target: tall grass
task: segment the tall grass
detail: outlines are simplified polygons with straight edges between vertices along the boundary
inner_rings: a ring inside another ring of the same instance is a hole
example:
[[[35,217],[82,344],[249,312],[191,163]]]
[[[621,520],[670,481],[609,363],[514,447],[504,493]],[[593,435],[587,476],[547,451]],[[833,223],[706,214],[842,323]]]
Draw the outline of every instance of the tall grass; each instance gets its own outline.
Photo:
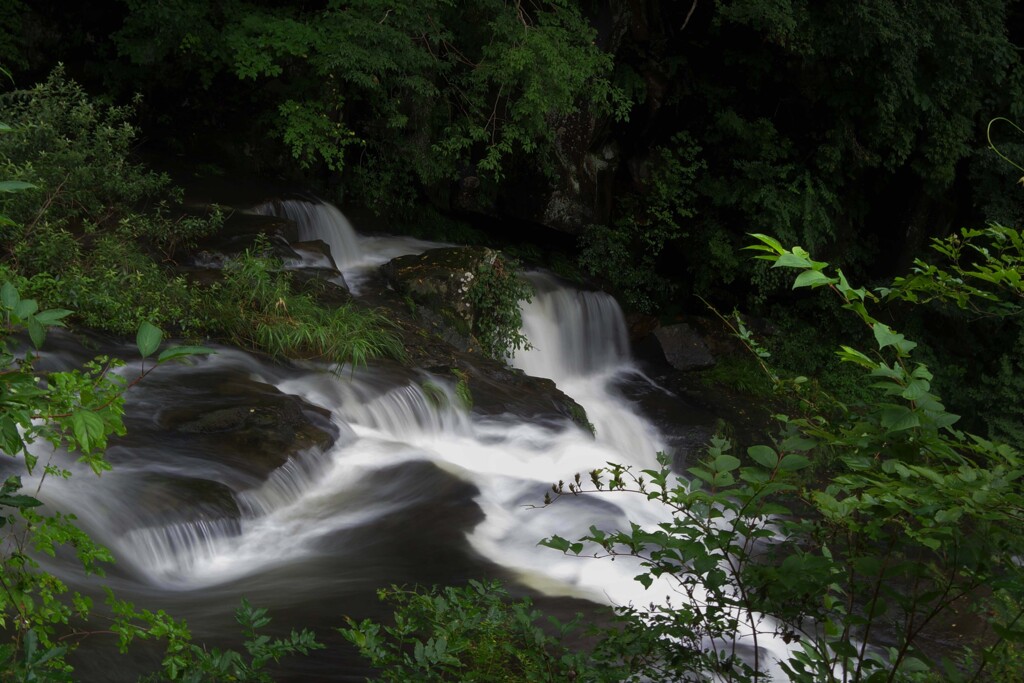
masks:
[[[280,270],[280,263],[274,259],[259,255],[265,250],[266,242],[257,242],[256,246],[229,263],[225,269],[225,279],[212,304],[217,307],[224,330],[231,342],[279,357],[321,359],[341,365],[361,366],[378,357],[404,358],[404,349],[389,320],[376,312],[348,304],[335,308],[328,308],[318,303],[310,294],[293,292],[288,274]]]

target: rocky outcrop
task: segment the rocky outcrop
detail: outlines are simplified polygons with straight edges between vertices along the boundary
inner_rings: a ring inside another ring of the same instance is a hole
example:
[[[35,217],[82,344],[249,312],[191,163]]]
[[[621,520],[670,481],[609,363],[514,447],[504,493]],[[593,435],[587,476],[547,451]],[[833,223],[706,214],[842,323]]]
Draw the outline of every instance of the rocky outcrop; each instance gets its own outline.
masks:
[[[426,307],[424,322],[444,337],[446,341],[463,350],[469,350],[474,344],[471,334],[475,312],[468,295],[481,265],[494,263],[499,252],[483,247],[452,247],[429,250],[421,254],[398,257],[381,267],[381,271],[390,287],[414,307]]]
[[[334,441],[338,431],[331,423],[327,412],[311,405],[296,396],[285,394],[271,386],[236,373],[203,373],[201,380],[206,390],[193,392],[194,400],[163,411],[159,417],[159,424],[168,432],[167,438],[181,437],[193,444],[192,449],[202,453],[214,453],[223,459],[239,461],[249,471],[264,477],[299,453],[311,448],[327,449]]]
[[[654,353],[660,352],[663,360],[677,370],[685,371],[706,369],[713,366],[716,362],[702,336],[691,325],[684,323],[658,327],[653,331],[647,344],[649,352]]]

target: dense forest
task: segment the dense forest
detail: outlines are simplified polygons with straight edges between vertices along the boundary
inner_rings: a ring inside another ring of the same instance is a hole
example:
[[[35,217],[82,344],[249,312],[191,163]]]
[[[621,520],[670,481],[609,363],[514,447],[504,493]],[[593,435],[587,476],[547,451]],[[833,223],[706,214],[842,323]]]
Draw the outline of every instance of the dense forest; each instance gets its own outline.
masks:
[[[614,464],[553,487],[548,505],[613,493],[663,503],[670,519],[656,528],[597,529],[536,540],[563,554],[640,557],[642,584],[669,577],[684,600],[673,606],[621,606],[593,633],[578,637],[579,624],[551,628],[531,606],[485,580],[437,590],[394,588],[381,592],[397,615],[389,625],[350,619],[340,633],[374,665],[378,680],[692,680],[763,681],[770,669],[735,645],[739,630],[773,630],[795,648],[774,672],[795,681],[1015,680],[1024,676],[1023,462],[1024,393],[1024,68],[1024,9],[1010,0],[680,0],[469,0],[307,2],[120,0],[77,4],[7,0],[0,11],[0,301],[6,322],[0,366],[0,446],[27,471],[45,467],[29,448],[36,439],[78,452],[96,474],[110,469],[103,450],[124,433],[125,392],[159,368],[225,343],[287,361],[315,359],[344,366],[419,362],[407,329],[387,313],[287,276],[269,240],[257,237],[228,259],[213,285],[179,266],[230,238],[230,218],[211,188],[238,184],[314,193],[383,227],[426,239],[502,250],[467,293],[478,314],[462,331],[497,364],[527,346],[518,305],[532,295],[515,268],[544,268],[581,287],[614,294],[639,336],[657,326],[700,317],[730,333],[739,352],[721,357],[705,388],[780,414],[756,438],[718,436],[683,471],[666,455],[650,470]],[[89,569],[112,558],[66,517],[42,515],[36,497],[12,474],[0,491],[5,536],[0,680],[74,680],[70,658],[89,608],[31,557],[68,544]],[[110,598],[108,629],[121,639],[167,641],[155,680],[275,680],[263,667],[320,648],[311,631],[262,637],[267,612],[242,603],[245,655],[192,644],[184,622]],[[150,365],[126,379],[108,358],[68,372],[34,368],[47,328],[64,326],[132,339]],[[954,650],[921,643],[971,603],[979,626]],[[460,394],[471,408],[465,372],[453,364]]]

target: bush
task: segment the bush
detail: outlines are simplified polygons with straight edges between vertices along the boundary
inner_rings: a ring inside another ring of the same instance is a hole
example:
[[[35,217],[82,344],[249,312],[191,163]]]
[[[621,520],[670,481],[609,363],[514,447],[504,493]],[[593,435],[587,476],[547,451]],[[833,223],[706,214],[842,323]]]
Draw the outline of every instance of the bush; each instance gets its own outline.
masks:
[[[725,439],[717,439],[686,480],[672,473],[664,456],[659,468],[639,472],[614,464],[554,487],[554,499],[612,491],[641,496],[664,505],[667,519],[653,528],[597,529],[574,541],[555,536],[542,543],[572,555],[639,557],[644,570],[635,578],[648,587],[664,579],[685,597],[684,604],[645,611],[624,609],[625,630],[616,642],[644,642],[650,649],[632,675],[653,680],[700,678],[734,681],[759,680],[767,668],[755,649],[766,634],[795,644],[780,665],[793,682],[922,680],[927,674],[958,682],[980,675],[988,662],[1014,667],[1006,680],[1022,677],[1015,655],[1024,641],[1020,606],[1024,597],[1024,527],[1023,458],[1017,449],[954,428],[959,416],[949,413],[932,387],[932,372],[912,357],[918,344],[872,316],[880,295],[850,285],[840,269],[833,272],[798,247],[786,250],[774,239],[758,235],[760,257],[777,267],[798,269],[795,288],[827,288],[839,297],[843,309],[871,330],[873,350],[841,346],[837,355],[857,371],[865,401],[840,402],[799,378],[786,384],[803,407],[797,415],[779,416],[780,436],[774,443],[750,447],[741,458]],[[1019,314],[1024,235],[1000,228],[986,234],[1007,248],[980,251],[970,270],[945,270],[920,264],[911,278],[900,279],[879,294],[906,302],[940,299],[995,312]],[[996,611],[990,631],[976,646],[973,660],[926,648],[925,630],[962,599],[993,588],[1014,611]],[[821,486],[804,473],[817,459],[829,459],[833,471]],[[746,633],[753,639],[754,659],[745,661],[736,655]]]
[[[565,625],[550,623],[546,631],[540,621],[541,615],[526,598],[513,601],[498,583],[470,581],[467,586],[427,590],[408,590],[394,586],[378,592],[379,598],[395,608],[394,625],[386,626],[368,619],[358,622],[350,618],[341,632],[380,671],[375,679],[394,683],[456,681],[468,683],[528,683],[574,681],[617,681],[615,669],[599,670],[586,658],[569,650],[565,644],[565,637],[577,628],[579,618]]]
[[[518,265],[515,261],[498,255],[491,263],[483,262],[478,268],[466,295],[473,308],[473,333],[481,343],[485,353],[495,359],[504,360],[510,358],[517,350],[528,348],[528,341],[521,331],[522,323],[521,301],[531,302],[533,292],[532,287],[518,275],[516,270]]]
[[[368,360],[377,357],[404,358],[404,349],[398,337],[390,329],[390,322],[380,314],[359,308],[352,304],[330,309],[319,304],[308,294],[294,292],[280,262],[263,255],[268,245],[264,239],[259,239],[254,247],[228,263],[225,268],[225,279],[207,299],[212,327],[236,344],[263,351],[275,356],[298,358],[322,358],[337,364],[365,365]]]

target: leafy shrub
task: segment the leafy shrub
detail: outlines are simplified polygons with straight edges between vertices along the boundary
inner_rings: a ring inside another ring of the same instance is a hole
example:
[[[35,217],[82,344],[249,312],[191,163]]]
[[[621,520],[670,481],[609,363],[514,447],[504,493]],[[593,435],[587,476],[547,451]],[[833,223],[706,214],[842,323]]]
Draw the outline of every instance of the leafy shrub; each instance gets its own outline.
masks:
[[[129,122],[131,108],[104,106],[67,78],[59,66],[46,81],[32,88],[0,96],[9,127],[0,137],[0,171],[16,182],[31,184],[32,190],[0,195],[1,207],[10,220],[0,228],[3,259],[10,271],[23,277],[22,286],[45,305],[72,307],[77,321],[94,328],[124,334],[135,330],[144,319],[194,335],[205,327],[191,315],[197,294],[182,278],[173,277],[156,259],[167,259],[219,228],[223,217],[215,210],[211,216],[171,218],[167,200],[180,201],[181,195],[165,175],[153,172],[130,160],[136,131]]]
[[[473,333],[482,344],[484,352],[493,358],[503,360],[511,357],[516,350],[527,348],[528,341],[521,331],[522,323],[521,301],[531,302],[533,292],[531,286],[516,273],[517,263],[499,255],[491,263],[483,262],[478,268],[467,293],[467,298],[473,307]]]
[[[681,132],[673,136],[670,145],[652,150],[654,159],[641,192],[624,200],[620,216],[612,226],[590,225],[581,238],[580,266],[593,276],[606,280],[613,290],[617,291],[631,307],[644,312],[651,312],[665,305],[676,291],[678,284],[665,274],[662,261],[666,251],[675,252],[689,235],[685,226],[695,216],[694,201],[697,197],[696,186],[707,164],[700,158],[702,150],[688,133]],[[714,271],[720,264],[705,262],[701,267]],[[678,270],[678,263],[673,263],[667,271],[675,275]]]
[[[212,323],[234,343],[266,352],[272,355],[299,358],[323,358],[338,364],[365,365],[368,360],[377,357],[403,358],[404,350],[397,336],[389,330],[390,322],[377,313],[348,304],[337,308],[327,308],[319,304],[308,294],[294,292],[280,262],[260,254],[267,249],[267,242],[261,238],[256,245],[226,265],[224,282],[207,298]]]
[[[349,187],[366,203],[380,209],[412,209],[414,198],[425,190],[444,192],[451,181],[469,173],[493,185],[521,160],[551,168],[557,118],[574,114],[583,102],[623,117],[627,107],[621,92],[610,83],[612,57],[595,45],[595,31],[577,6],[563,1],[513,5],[497,0],[478,0],[461,6],[434,0],[383,5],[375,0],[364,0],[317,9],[244,4],[210,8],[202,3],[180,3],[175,9],[131,0],[124,25],[114,38],[124,61],[135,65],[138,78],[190,89],[193,98],[211,109],[223,108],[226,99],[210,85],[238,88],[240,82],[255,80],[263,94],[249,105],[249,119],[258,121],[256,135],[272,134],[299,166],[351,171]]]
[[[350,618],[341,632],[380,671],[375,680],[402,683],[409,681],[437,682],[518,683],[615,680],[612,669],[602,674],[584,657],[568,649],[564,643],[566,636],[578,627],[578,619],[566,624],[549,624],[547,631],[540,623],[540,614],[526,598],[512,601],[498,583],[471,581],[466,586],[408,590],[394,586],[378,591],[379,598],[395,608],[394,625],[383,625],[368,619],[358,622]]]
[[[934,392],[932,372],[913,357],[917,344],[872,315],[880,295],[850,285],[842,271],[813,259],[801,248],[786,249],[770,237],[756,234],[758,255],[776,267],[797,269],[795,288],[826,288],[838,297],[844,310],[871,331],[870,351],[840,345],[838,356],[856,370],[865,400],[840,402],[803,381],[787,383],[799,398],[798,414],[778,417],[781,432],[775,443],[752,446],[739,458],[725,439],[714,439],[706,457],[688,470],[689,480],[674,475],[665,456],[660,467],[639,472],[613,464],[553,487],[554,498],[622,492],[662,504],[666,521],[649,528],[592,529],[575,542],[555,535],[541,543],[569,554],[613,558],[624,555],[640,558],[644,570],[635,578],[647,587],[666,579],[683,598],[681,605],[623,610],[626,644],[633,633],[651,648],[631,672],[645,680],[702,679],[751,681],[763,678],[766,667],[756,647],[766,634],[795,644],[779,664],[791,681],[910,681],[930,675],[951,681],[976,680],[988,662],[1013,667],[1005,680],[1021,678],[1015,655],[1024,639],[1020,622],[1024,577],[1019,558],[1024,551],[1024,496],[1018,484],[1024,475],[1024,459],[1016,448],[953,428],[960,417],[949,412]],[[1006,240],[1007,250],[983,249],[967,271],[955,259],[947,270],[919,264],[913,277],[900,279],[879,294],[907,302],[940,299],[1020,315],[1022,234],[1001,229],[964,237]],[[925,629],[965,597],[995,586],[1011,609],[996,613],[989,638],[975,646],[981,657],[953,659],[957,653],[931,651],[923,644]],[[834,465],[824,486],[806,478],[806,470],[823,457]],[[738,656],[746,639],[754,645],[752,660]]]

